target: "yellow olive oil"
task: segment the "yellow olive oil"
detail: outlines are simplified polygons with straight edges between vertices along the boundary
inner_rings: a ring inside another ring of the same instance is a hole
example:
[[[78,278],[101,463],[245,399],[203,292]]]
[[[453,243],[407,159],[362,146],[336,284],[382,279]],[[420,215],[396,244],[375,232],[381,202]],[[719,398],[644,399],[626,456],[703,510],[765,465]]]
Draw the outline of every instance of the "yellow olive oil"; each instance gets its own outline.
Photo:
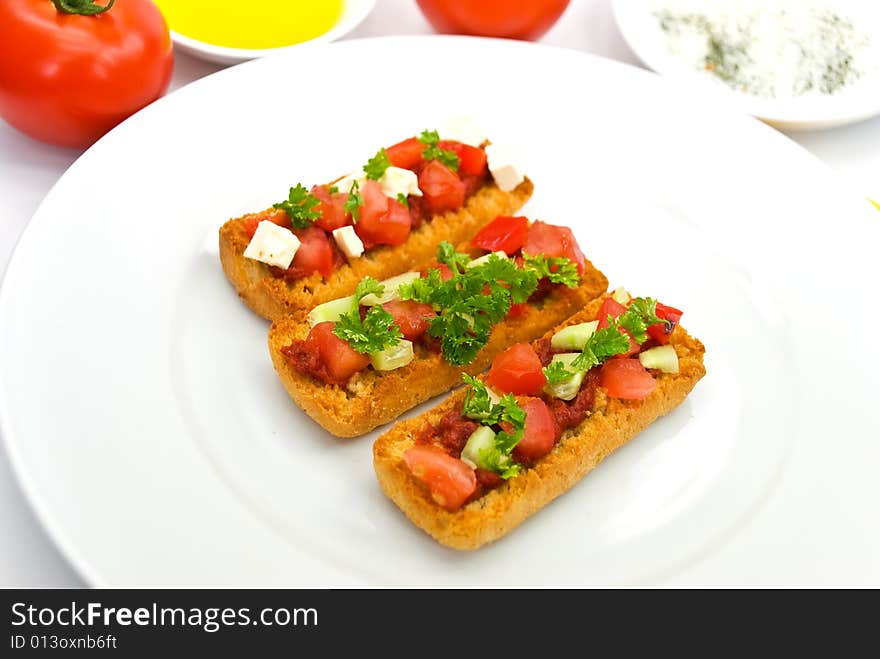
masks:
[[[189,38],[219,46],[247,49],[259,49],[279,47],[303,42],[326,33],[339,21],[343,7],[343,0],[155,0],[166,19],[171,30]]]

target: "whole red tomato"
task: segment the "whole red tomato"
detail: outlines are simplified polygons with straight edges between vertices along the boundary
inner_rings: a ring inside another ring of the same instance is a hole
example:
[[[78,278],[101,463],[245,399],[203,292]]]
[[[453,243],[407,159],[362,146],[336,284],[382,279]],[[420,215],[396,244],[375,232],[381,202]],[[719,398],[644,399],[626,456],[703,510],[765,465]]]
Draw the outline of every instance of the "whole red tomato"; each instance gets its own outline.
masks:
[[[87,147],[122,120],[162,95],[168,87],[173,67],[172,44],[164,18],[151,0],[108,0],[105,5],[96,5],[93,0],[1,0],[0,5],[0,116],[21,131],[39,140],[70,147]]]
[[[569,0],[417,0],[422,12],[437,31],[445,33],[451,33],[532,40],[538,39],[554,24],[569,4]]]

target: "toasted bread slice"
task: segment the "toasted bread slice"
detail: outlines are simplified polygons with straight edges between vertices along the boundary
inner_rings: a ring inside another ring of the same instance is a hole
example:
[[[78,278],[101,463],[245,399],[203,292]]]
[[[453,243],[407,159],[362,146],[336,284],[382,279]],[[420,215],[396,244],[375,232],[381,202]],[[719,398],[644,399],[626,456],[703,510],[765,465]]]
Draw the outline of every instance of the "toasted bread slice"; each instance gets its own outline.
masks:
[[[458,391],[440,405],[418,417],[400,422],[376,440],[373,450],[375,470],[382,490],[406,515],[413,523],[444,545],[461,550],[472,550],[502,537],[544,506],[574,486],[607,456],[634,437],[659,417],[665,415],[681,403],[705,373],[703,362],[704,346],[680,327],[676,327],[669,343],[674,346],[679,359],[679,374],[659,374],[657,388],[642,402],[629,402],[608,398],[600,387],[597,393],[592,414],[578,426],[565,432],[552,451],[533,466],[454,512],[449,512],[434,502],[426,487],[413,476],[403,460],[403,453],[413,446],[417,436],[427,423],[437,424],[444,415],[462,406],[464,389]],[[600,298],[547,334],[547,339],[562,327],[595,319],[601,302]]]
[[[305,339],[310,328],[306,320],[284,316],[274,322],[269,333],[269,349],[275,369],[285,388],[296,403],[325,429],[339,437],[355,437],[393,420],[402,413],[431,398],[452,389],[460,383],[462,371],[475,374],[486,369],[497,354],[516,342],[527,342],[542,334],[607,290],[608,282],[604,275],[587,262],[580,286],[572,289],[557,285],[550,294],[538,302],[523,316],[506,320],[494,327],[489,343],[478,353],[474,362],[464,368],[446,363],[442,355],[419,348],[415,359],[408,365],[392,371],[378,372],[369,368],[355,375],[345,387],[325,384],[297,371],[280,351],[295,339]]]
[[[425,264],[435,256],[438,243],[448,241],[455,245],[469,239],[483,226],[500,215],[510,215],[519,210],[530,198],[533,190],[532,182],[528,178],[511,192],[503,192],[493,183],[487,183],[468,199],[461,209],[431,218],[411,233],[404,244],[396,247],[382,246],[371,249],[365,255],[335,269],[328,279],[317,273],[292,282],[273,276],[267,265],[242,256],[250,240],[245,228],[246,221],[255,214],[229,220],[219,231],[220,258],[225,273],[243,301],[260,316],[272,321],[285,315],[303,319],[310,309],[318,304],[351,294],[362,279],[367,275],[380,280]]]

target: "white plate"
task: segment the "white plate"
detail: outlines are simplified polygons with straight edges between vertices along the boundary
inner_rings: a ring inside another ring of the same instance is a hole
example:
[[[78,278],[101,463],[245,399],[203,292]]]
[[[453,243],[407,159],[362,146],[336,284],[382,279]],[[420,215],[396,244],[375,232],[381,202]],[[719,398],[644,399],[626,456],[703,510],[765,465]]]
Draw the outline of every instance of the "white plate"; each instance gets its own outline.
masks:
[[[369,14],[375,6],[375,0],[345,0],[342,13],[337,22],[330,30],[310,40],[288,46],[262,49],[248,49],[220,46],[195,39],[171,30],[171,37],[177,49],[202,59],[221,64],[233,64],[296,48],[334,41],[354,30]]]
[[[663,34],[652,12],[657,0],[612,0],[613,13],[620,30],[631,49],[646,66],[696,91],[718,97],[719,102],[726,102],[779,128],[790,130],[815,130],[848,124],[868,118],[880,113],[880,33],[880,8],[877,3],[860,0],[837,0],[852,18],[858,30],[869,35],[875,45],[866,55],[871,72],[849,88],[830,96],[806,96],[789,99],[763,98],[732,90],[709,75],[690,68],[668,52]]]
[[[880,360],[875,330],[880,314],[865,286],[879,280],[873,251],[880,238],[880,222],[868,204],[843,191],[822,166],[771,128],[695,98],[680,99],[654,74],[578,53],[522,43],[427,36],[348,42],[261,60],[212,75],[159,101],[109,133],[70,168],[42,204],[19,243],[0,291],[0,428],[26,492],[57,543],[90,583],[120,585],[574,585],[684,583],[704,569],[706,583],[746,569],[750,581],[843,579],[875,569],[880,542],[875,524],[847,525],[845,562],[833,545],[839,518],[821,509],[845,496],[856,513],[876,501],[877,417],[873,412],[875,389],[864,365]],[[573,490],[493,546],[466,555],[442,548],[410,524],[381,494],[371,467],[372,436],[340,441],[324,433],[290,401],[274,374],[265,346],[267,324],[246,310],[222,276],[215,249],[216,229],[226,218],[269,205],[294,181],[324,181],[362,162],[377,149],[466,109],[488,125],[494,142],[518,144],[537,187],[528,215],[573,226],[585,251],[613,282],[684,308],[686,326],[706,343],[708,374],[684,405],[611,458]],[[398,61],[400,80],[423,80],[439,92],[419,104],[404,85],[378,93],[373,78],[358,75],[323,90],[320,103],[303,104],[284,80],[305,66],[338,72],[354,61]],[[819,492],[810,488],[829,453],[851,457]],[[822,540],[802,548],[807,521],[822,531]],[[273,103],[251,102],[273,88]],[[477,61],[487,74],[465,75]]]

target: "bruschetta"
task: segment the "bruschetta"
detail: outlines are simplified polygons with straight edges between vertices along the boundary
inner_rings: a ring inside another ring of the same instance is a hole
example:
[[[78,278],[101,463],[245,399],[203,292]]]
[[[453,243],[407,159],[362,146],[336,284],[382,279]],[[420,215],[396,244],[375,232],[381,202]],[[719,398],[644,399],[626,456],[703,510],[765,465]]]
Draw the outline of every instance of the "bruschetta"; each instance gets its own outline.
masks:
[[[317,305],[304,319],[288,316],[277,319],[269,331],[269,351],[278,376],[292,399],[326,430],[339,437],[355,437],[396,419],[403,412],[458,385],[462,373],[479,373],[489,366],[494,356],[513,344],[536,338],[607,290],[607,279],[584,257],[570,229],[520,217],[499,216],[457,251],[448,243],[439,244],[436,261],[421,271],[410,271],[381,282],[367,277],[358,284],[354,295]]]
[[[469,130],[441,133],[429,130],[380,151],[359,171],[324,185],[291,187],[288,197],[266,210],[227,221],[219,231],[219,249],[223,270],[242,300],[258,314],[270,320],[285,316],[303,317],[315,305],[353,293],[359,282],[367,276],[380,280],[431,260],[439,242],[462,243],[496,216],[514,214],[531,196],[533,187],[513,158],[489,143],[480,131]]]
[[[649,298],[631,298],[620,290],[597,300],[532,344],[517,344],[496,356],[489,371],[479,379],[465,375],[466,386],[430,412],[399,423],[377,439],[373,447],[374,467],[382,490],[414,524],[448,547],[472,550],[500,538],[578,482],[603,459],[681,403],[704,374],[704,346],[679,326],[681,312]]]

